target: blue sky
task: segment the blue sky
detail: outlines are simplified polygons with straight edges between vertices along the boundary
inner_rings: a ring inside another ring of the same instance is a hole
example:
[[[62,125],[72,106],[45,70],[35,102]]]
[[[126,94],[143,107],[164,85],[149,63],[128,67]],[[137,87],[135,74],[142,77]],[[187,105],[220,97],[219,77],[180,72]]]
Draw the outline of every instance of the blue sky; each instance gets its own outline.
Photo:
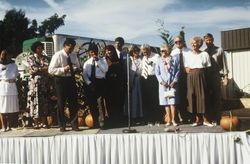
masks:
[[[189,39],[194,36],[203,36],[207,31],[215,35],[215,44],[220,45],[220,38],[221,31],[250,27],[250,0],[153,0],[155,1],[149,0],[0,0],[0,20],[2,20],[5,14],[6,10],[13,8],[24,10],[29,20],[36,19],[40,22],[56,13],[60,16],[66,14],[65,26],[59,28],[56,32],[65,34],[82,36],[112,40],[118,36],[123,36],[127,42],[140,44],[144,43],[148,43],[154,46],[160,46],[163,42],[159,36],[159,32],[157,30],[160,26],[155,22],[159,19],[165,22],[165,27],[169,30],[171,35],[175,36],[179,34],[181,27],[185,27],[186,38],[189,47]]]

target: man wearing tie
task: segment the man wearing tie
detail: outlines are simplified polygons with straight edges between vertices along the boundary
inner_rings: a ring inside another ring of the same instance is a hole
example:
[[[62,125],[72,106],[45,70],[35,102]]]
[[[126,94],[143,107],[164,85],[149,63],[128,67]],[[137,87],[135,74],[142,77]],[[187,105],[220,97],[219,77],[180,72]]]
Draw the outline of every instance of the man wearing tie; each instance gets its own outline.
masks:
[[[120,71],[121,76],[120,93],[121,93],[119,98],[118,101],[119,101],[118,103],[120,107],[116,110],[119,110],[116,117],[120,120],[121,120],[121,123],[125,122],[123,115],[123,112],[126,111],[126,106],[125,108],[127,101],[127,66],[127,57],[128,55],[126,51],[123,51],[123,47],[125,42],[123,38],[121,37],[117,37],[115,40],[115,46],[114,44],[117,53],[118,59],[119,57],[119,62],[121,66],[121,70]]]
[[[83,70],[83,77],[86,85],[85,88],[86,95],[89,107],[90,107],[91,112],[94,122],[94,127],[96,128],[100,126],[100,128],[104,128],[104,115],[103,117],[104,109],[104,100],[106,88],[106,79],[105,81],[107,70],[108,72],[108,65],[105,59],[106,58],[102,58],[98,57],[98,48],[96,44],[92,42],[89,46],[88,51],[90,58],[84,63]]]
[[[179,87],[179,105],[177,105],[177,109],[180,123],[181,122],[187,122],[190,118],[191,120],[191,115],[187,110],[187,76],[183,62],[183,56],[187,54],[190,50],[185,45],[184,40],[182,36],[176,36],[174,40],[175,42],[175,49],[171,52],[171,56],[177,56],[178,59],[179,57],[180,65],[180,70],[178,83]]]
[[[64,108],[67,101],[70,113],[70,121],[72,128],[72,130],[78,131],[79,130],[78,126],[77,117],[77,89],[75,81],[74,73],[74,69],[75,70],[80,68],[80,64],[78,60],[76,53],[72,53],[76,44],[76,43],[73,39],[69,38],[68,38],[64,41],[63,48],[63,49],[57,52],[53,55],[49,66],[48,71],[50,74],[54,75],[55,82],[55,86],[57,98],[57,114],[58,122],[60,129],[61,133],[62,132],[66,131],[66,119],[64,113]]]

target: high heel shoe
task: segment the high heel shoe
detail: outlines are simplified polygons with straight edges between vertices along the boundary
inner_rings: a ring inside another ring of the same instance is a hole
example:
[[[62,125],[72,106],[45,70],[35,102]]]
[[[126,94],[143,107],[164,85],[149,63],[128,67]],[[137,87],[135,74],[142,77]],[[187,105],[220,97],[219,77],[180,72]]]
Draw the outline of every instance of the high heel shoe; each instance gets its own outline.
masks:
[[[205,122],[204,120],[203,125],[210,127],[213,127],[214,125],[208,122]]]
[[[170,126],[172,124],[169,122],[164,125],[166,126]]]
[[[193,127],[199,126],[198,125],[198,123],[196,122],[190,125]]]
[[[7,132],[7,129],[3,128],[0,130],[0,132]]]
[[[174,121],[172,122],[173,126],[178,126],[178,124]]]

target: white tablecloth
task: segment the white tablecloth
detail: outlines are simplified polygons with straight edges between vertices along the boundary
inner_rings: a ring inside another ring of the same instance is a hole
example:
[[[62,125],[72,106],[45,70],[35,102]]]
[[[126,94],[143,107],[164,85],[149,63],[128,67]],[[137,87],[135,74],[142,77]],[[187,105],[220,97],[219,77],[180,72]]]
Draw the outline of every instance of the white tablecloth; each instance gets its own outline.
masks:
[[[202,133],[174,134],[170,133],[148,134],[110,134],[76,135],[66,135],[47,137],[16,137],[0,138],[0,163],[37,164],[51,163],[52,164],[81,164],[154,164],[200,164],[248,164],[250,160],[250,136],[243,132],[229,132],[225,133]]]

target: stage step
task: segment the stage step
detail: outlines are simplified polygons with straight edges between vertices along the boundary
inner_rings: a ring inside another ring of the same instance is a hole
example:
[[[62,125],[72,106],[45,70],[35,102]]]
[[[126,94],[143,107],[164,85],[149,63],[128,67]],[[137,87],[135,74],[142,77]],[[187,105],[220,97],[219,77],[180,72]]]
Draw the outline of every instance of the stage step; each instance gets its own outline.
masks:
[[[222,112],[222,116],[228,115],[226,116],[230,115],[230,111],[231,112],[233,116],[237,116],[238,117],[240,121],[239,130],[241,131],[250,130],[250,108],[245,108],[241,109],[237,109],[225,111]]]
[[[250,110],[250,98],[231,98],[233,99],[228,99],[223,101],[223,110],[239,109],[245,108],[249,108]]]

